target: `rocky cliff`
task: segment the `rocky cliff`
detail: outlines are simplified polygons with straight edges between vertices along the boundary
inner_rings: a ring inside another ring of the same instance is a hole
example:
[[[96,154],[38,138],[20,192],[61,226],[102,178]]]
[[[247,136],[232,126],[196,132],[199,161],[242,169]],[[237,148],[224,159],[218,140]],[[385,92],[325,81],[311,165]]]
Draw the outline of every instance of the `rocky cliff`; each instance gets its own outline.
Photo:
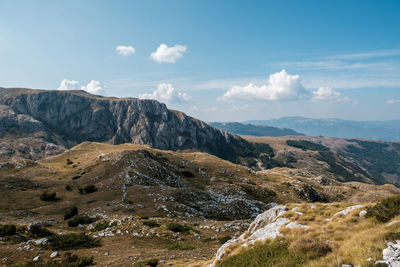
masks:
[[[112,144],[130,143],[141,144],[146,144],[154,148],[172,150],[198,150],[212,154],[235,163],[245,163],[258,158],[262,149],[257,152],[253,145],[240,137],[217,129],[201,121],[188,116],[181,112],[168,109],[165,104],[152,100],[144,100],[133,98],[115,98],[92,95],[83,91],[31,90],[27,89],[9,88],[0,90],[0,104],[6,106],[8,111],[19,116],[27,116],[33,121],[37,121],[39,127],[45,128],[45,132],[54,134],[60,137],[61,142],[67,147],[86,141],[106,142]],[[265,155],[263,161],[266,162]]]

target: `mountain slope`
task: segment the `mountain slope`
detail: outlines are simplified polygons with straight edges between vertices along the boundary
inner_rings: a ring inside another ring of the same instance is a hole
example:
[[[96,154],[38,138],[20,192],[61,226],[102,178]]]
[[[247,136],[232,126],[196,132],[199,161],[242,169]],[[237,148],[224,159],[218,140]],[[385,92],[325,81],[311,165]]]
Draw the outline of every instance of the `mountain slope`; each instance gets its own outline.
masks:
[[[291,129],[284,128],[280,128],[264,125],[258,125],[246,124],[235,122],[227,122],[223,123],[217,122],[211,122],[210,125],[221,130],[241,135],[262,136],[286,136],[290,135],[299,136],[303,136],[304,134],[295,131]]]
[[[206,152],[228,160],[232,162],[245,164],[258,158],[261,153],[267,153],[273,151],[266,145],[256,147],[239,136],[218,130],[201,121],[188,116],[181,112],[167,109],[166,105],[153,100],[144,100],[133,98],[117,98],[98,96],[81,91],[32,90],[28,89],[8,88],[10,89],[0,89],[0,104],[8,107],[16,114],[24,114],[38,121],[46,133],[60,138],[57,145],[63,144],[67,148],[85,141],[106,142],[112,144],[130,143],[139,144],[145,144],[158,149],[179,150],[194,150]],[[273,166],[266,156],[262,160],[262,164]]]
[[[269,120],[259,120],[247,121],[245,122],[257,125],[268,125],[276,127],[286,127],[303,133],[309,136],[322,136],[344,138],[354,138],[354,137],[370,139],[375,139],[387,141],[400,141],[400,120],[386,121],[355,121],[335,119],[313,119],[301,117],[282,117],[284,118]]]

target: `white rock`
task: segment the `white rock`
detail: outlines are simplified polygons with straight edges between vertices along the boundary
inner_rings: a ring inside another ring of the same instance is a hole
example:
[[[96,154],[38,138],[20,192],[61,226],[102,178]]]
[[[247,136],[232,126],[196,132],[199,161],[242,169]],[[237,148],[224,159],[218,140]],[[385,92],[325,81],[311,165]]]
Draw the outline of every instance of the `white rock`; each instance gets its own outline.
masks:
[[[288,228],[302,228],[306,229],[310,227],[309,226],[300,224],[296,222],[293,222],[289,223],[285,226]]]
[[[2,260],[5,262],[6,262],[10,259],[8,257],[4,257]]]
[[[380,263],[384,263],[392,267],[400,267],[400,240],[396,240],[396,244],[392,242],[386,242],[386,243],[388,247],[382,250],[383,257],[383,260],[376,261],[375,264]]]
[[[39,261],[41,259],[41,255],[39,255],[35,257],[34,256],[33,261]]]
[[[359,212],[359,217],[364,217],[367,213],[367,211],[365,210],[363,210]]]
[[[55,251],[51,253],[50,258],[55,258],[59,256],[60,255],[58,251]]]
[[[341,215],[345,216],[346,215],[352,211],[356,209],[364,207],[364,205],[352,205],[354,206],[350,206],[345,209],[334,214],[331,218],[327,219],[326,220],[326,221],[330,221],[336,216]]]
[[[46,238],[43,238],[36,240],[33,242],[37,245],[42,245],[43,243],[43,245],[47,243],[48,239]]]

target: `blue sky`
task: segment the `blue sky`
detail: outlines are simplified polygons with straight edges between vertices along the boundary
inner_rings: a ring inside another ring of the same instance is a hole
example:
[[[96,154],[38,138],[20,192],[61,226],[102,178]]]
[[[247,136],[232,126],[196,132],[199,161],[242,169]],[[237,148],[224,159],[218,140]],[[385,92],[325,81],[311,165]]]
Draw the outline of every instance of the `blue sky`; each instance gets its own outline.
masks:
[[[166,103],[171,108],[181,110],[195,117],[209,121],[234,121],[277,118],[282,116],[331,117],[360,120],[400,119],[400,1],[339,0],[325,1],[185,1],[36,1],[0,0],[0,87],[20,87],[50,89],[82,89],[109,96],[154,98]]]

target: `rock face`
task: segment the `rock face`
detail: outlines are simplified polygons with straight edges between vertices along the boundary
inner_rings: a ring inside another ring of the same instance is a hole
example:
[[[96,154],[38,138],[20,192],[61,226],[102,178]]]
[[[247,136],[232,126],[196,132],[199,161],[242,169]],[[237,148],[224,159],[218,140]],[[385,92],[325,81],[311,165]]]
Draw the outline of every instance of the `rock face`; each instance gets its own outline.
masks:
[[[113,144],[129,143],[146,144],[158,149],[179,150],[197,150],[212,154],[235,163],[239,163],[245,158],[258,158],[253,145],[238,136],[216,129],[201,121],[188,116],[181,112],[167,109],[166,105],[153,100],[144,100],[133,98],[112,98],[92,95],[83,91],[62,91],[19,89],[12,88],[8,89],[0,89],[0,104],[5,106],[1,112],[6,119],[2,119],[1,127],[5,130],[9,129],[8,125],[13,121],[18,121],[20,126],[24,124],[29,124],[28,129],[41,129],[60,137],[64,144],[68,147],[86,141],[106,142]],[[11,117],[11,121],[7,117]]]

